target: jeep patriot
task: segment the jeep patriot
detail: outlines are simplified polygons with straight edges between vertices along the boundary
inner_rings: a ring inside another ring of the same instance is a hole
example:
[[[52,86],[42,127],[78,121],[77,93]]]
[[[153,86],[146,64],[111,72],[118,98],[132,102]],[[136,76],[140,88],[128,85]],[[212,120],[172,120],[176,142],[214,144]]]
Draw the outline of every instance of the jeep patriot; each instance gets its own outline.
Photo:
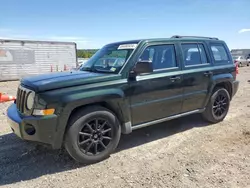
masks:
[[[83,67],[78,71],[54,73],[25,78],[20,81],[15,102],[9,107],[7,113],[9,125],[14,133],[22,139],[51,145],[53,149],[65,148],[72,158],[81,163],[94,163],[105,159],[115,150],[119,142],[121,134],[128,134],[137,129],[196,113],[200,113],[205,120],[212,123],[223,121],[229,110],[230,102],[238,89],[239,83],[236,79],[236,66],[233,61],[231,54],[225,42],[217,38],[193,36],[174,36],[170,38],[156,39],[134,40],[114,43],[106,45],[93,55]]]

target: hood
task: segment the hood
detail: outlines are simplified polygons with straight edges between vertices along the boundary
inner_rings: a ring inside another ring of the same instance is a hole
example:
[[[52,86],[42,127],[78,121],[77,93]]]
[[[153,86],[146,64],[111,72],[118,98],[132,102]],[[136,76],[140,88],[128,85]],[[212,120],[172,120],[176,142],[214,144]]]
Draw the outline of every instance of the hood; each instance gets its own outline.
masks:
[[[21,84],[28,87],[36,92],[38,92],[56,89],[74,86],[100,82],[100,81],[104,81],[113,80],[117,78],[118,80],[119,75],[108,74],[102,73],[97,73],[81,71],[73,71],[71,72],[62,72],[46,74],[30,77],[24,78],[21,80]]]

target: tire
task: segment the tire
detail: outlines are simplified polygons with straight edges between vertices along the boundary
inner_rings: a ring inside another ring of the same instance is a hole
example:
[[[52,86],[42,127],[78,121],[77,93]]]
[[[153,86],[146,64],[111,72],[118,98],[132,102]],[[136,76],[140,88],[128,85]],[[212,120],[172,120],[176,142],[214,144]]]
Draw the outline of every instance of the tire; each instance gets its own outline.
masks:
[[[243,66],[241,62],[237,65],[240,67],[242,67]]]
[[[69,127],[66,133],[65,140],[65,147],[70,156],[75,160],[81,163],[90,164],[98,162],[108,158],[111,153],[115,150],[119,142],[121,133],[121,127],[119,122],[115,115],[112,112],[105,108],[100,106],[91,106],[78,112],[74,114],[69,123]]]
[[[207,121],[211,123],[217,123],[221,121],[223,121],[227,114],[230,106],[230,96],[227,90],[223,88],[216,88],[211,96],[209,101],[205,110],[202,114],[203,118]],[[221,102],[218,102],[219,101]]]

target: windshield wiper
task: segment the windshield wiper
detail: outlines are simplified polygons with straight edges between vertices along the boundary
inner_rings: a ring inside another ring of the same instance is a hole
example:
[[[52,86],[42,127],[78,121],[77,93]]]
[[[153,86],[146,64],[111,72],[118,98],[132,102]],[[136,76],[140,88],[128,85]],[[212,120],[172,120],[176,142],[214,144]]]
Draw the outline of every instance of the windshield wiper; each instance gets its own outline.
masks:
[[[83,71],[94,72],[98,72],[95,68],[91,67],[83,67],[79,70]]]
[[[97,73],[107,73],[114,74],[114,72],[109,70],[101,70],[97,69],[93,66],[94,67],[83,67],[79,70],[81,71],[85,71]]]

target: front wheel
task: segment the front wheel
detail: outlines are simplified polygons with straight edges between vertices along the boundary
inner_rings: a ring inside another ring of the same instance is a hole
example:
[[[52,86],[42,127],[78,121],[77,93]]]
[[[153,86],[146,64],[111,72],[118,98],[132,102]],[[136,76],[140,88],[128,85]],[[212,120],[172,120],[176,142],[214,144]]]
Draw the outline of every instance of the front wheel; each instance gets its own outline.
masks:
[[[215,123],[222,121],[223,121],[227,114],[229,109],[230,103],[230,96],[227,90],[223,88],[217,88],[211,96],[206,108],[202,115],[204,119],[208,121],[208,122]]]
[[[92,107],[88,107],[79,112],[74,115],[69,124],[69,128],[66,133],[65,144],[65,148],[72,158],[81,163],[88,164],[95,163],[105,159],[115,150],[120,140],[121,130],[119,122],[115,115],[107,109],[100,106],[94,106]]]

